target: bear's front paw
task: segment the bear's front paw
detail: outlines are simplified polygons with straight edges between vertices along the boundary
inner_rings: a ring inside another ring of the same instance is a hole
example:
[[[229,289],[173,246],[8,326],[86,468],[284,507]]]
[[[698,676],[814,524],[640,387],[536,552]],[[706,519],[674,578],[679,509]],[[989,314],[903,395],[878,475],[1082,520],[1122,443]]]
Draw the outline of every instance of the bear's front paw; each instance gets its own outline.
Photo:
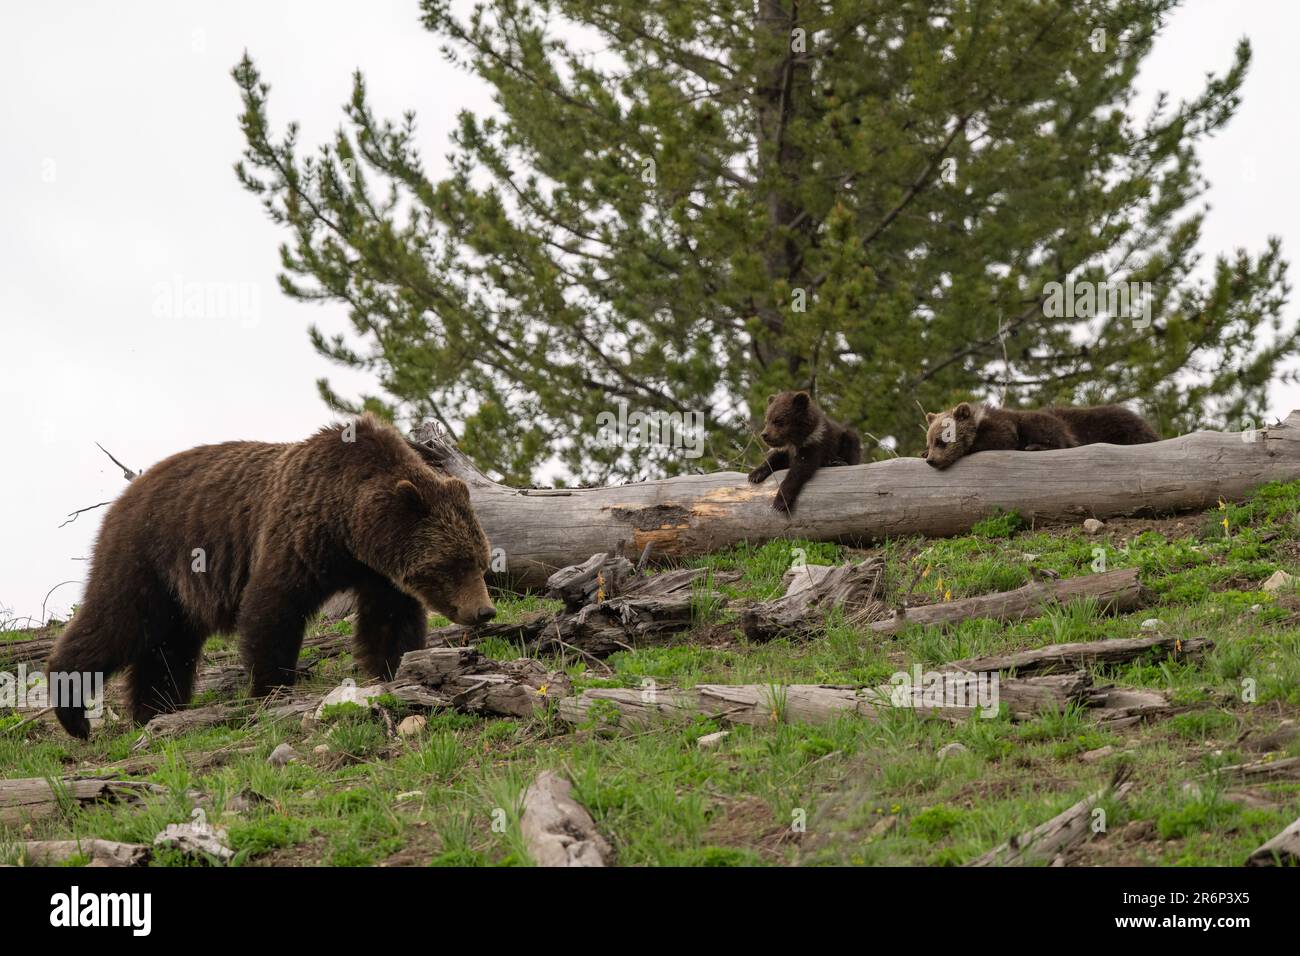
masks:
[[[748,482],[757,484],[762,483],[771,473],[765,466],[761,466],[753,470],[748,475]]]
[[[778,493],[773,500],[772,508],[777,511],[784,514],[789,514],[792,508],[792,504],[783,493]]]

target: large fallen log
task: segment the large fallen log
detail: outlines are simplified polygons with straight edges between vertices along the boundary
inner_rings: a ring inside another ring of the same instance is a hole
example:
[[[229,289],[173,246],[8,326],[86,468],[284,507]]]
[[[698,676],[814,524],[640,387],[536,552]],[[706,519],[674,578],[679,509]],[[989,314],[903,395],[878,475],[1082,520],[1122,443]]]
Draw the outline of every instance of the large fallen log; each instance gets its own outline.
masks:
[[[922,717],[961,722],[978,715],[996,716],[1003,703],[1014,719],[1030,719],[1048,711],[1060,711],[1070,702],[1083,702],[1091,684],[1086,672],[1021,679],[1000,679],[996,685],[978,682],[974,675],[945,674],[946,684],[932,695],[922,682],[905,688],[893,684],[870,688],[824,685],[700,685],[688,690],[620,688],[593,688],[559,701],[559,718],[574,725],[608,718],[619,726],[646,727],[673,720],[688,721],[698,714],[733,724],[763,725],[777,723],[825,724],[847,715],[873,720],[894,709],[909,709]]]
[[[1013,621],[1039,616],[1053,605],[1064,605],[1076,600],[1095,600],[1100,611],[1118,613],[1132,610],[1141,604],[1142,592],[1136,567],[1094,574],[1087,574],[1055,581],[1035,581],[1011,591],[983,595],[947,602],[910,608],[888,619],[870,624],[871,632],[882,635],[893,635],[911,624],[936,625],[951,623],[973,618],[991,618],[996,620]]]
[[[75,805],[86,805],[101,801],[121,801],[134,804],[142,801],[146,795],[166,792],[164,787],[155,784],[130,781],[83,780],[61,780],[53,788],[45,778],[20,778],[0,781],[0,825],[11,826],[52,817]]]
[[[1214,643],[1206,638],[1181,639],[1173,635],[1154,635],[1141,637],[1108,639],[1050,645],[1030,650],[954,661],[941,666],[942,670],[977,672],[1014,671],[1019,675],[1071,671],[1087,665],[1125,663],[1148,653],[1164,653],[1181,657],[1201,653]]]
[[[505,558],[508,579],[521,586],[539,587],[553,571],[602,552],[637,560],[648,545],[655,560],[707,554],[732,544],[795,537],[859,544],[890,537],[921,535],[937,537],[962,533],[997,509],[1014,510],[1026,518],[1057,519],[1169,512],[1208,508],[1220,500],[1240,500],[1264,482],[1300,479],[1300,412],[1292,412],[1284,424],[1248,433],[1199,432],[1156,443],[1128,446],[1101,444],[1044,452],[987,452],[969,456],[950,469],[938,472],[918,457],[824,469],[807,485],[792,516],[775,511],[771,504],[781,472],[760,485],[750,484],[741,472],[725,472],[598,488],[541,490],[515,489],[491,481],[429,424],[417,426],[411,436],[444,471],[467,481],[474,506],[493,545]]]

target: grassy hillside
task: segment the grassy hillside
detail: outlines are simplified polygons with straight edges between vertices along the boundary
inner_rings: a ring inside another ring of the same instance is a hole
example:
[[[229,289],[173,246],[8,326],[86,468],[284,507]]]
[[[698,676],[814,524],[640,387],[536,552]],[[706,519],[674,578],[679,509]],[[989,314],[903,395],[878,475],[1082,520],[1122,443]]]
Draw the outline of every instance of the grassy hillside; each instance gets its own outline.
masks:
[[[1264,487],[1249,502],[1183,518],[1111,521],[1097,537],[1073,527],[1026,528],[1015,515],[992,516],[967,536],[948,540],[900,540],[866,552],[807,542],[782,541],[717,554],[699,563],[743,576],[718,588],[734,597],[773,597],[798,548],[810,563],[834,563],[869,553],[887,557],[886,600],[939,601],[1014,588],[1045,572],[1068,576],[1137,566],[1152,603],[1136,613],[1108,618],[1086,604],[1056,608],[1038,619],[1009,625],[979,619],[946,629],[917,627],[884,641],[832,617],[811,641],[749,644],[734,625],[734,612],[701,599],[695,626],[668,645],[615,654],[603,665],[570,658],[546,662],[571,674],[576,687],[785,682],[878,685],[902,668],[1049,644],[1137,635],[1152,617],[1161,633],[1214,639],[1214,649],[1192,661],[1151,658],[1096,670],[1096,681],[1167,691],[1176,710],[1163,720],[1116,730],[1100,728],[1088,712],[1074,708],[1025,721],[975,718],[956,726],[900,709],[877,722],[848,718],[831,725],[738,727],[715,749],[701,749],[697,738],[722,728],[711,720],[628,733],[599,720],[575,730],[549,715],[530,720],[483,719],[456,713],[430,713],[426,730],[411,738],[393,736],[387,728],[408,713],[390,699],[390,718],[343,706],[314,728],[268,719],[253,702],[233,724],[134,749],[140,729],[111,721],[86,744],[71,740],[49,722],[0,715],[0,776],[115,775],[164,784],[168,793],[141,806],[70,807],[50,820],[0,829],[0,863],[16,859],[14,841],[79,836],[148,843],[167,823],[185,821],[195,805],[228,829],[238,864],[426,865],[527,864],[518,824],[520,793],[540,768],[562,768],[624,865],[841,864],[962,864],[1068,807],[1128,764],[1135,787],[1124,802],[1107,804],[1107,830],[1069,853],[1070,864],[1235,865],[1300,814],[1300,780],[1249,786],[1203,774],[1229,764],[1300,753],[1300,602],[1292,588],[1265,594],[1259,585],[1278,568],[1300,574],[1300,483]],[[322,693],[355,672],[347,655],[318,662],[309,684]],[[553,605],[535,598],[502,597],[502,618]],[[216,638],[205,648],[209,664],[233,660],[234,641]],[[302,758],[280,769],[265,762],[273,747],[288,742]],[[490,640],[480,647],[491,658],[521,657],[521,648]],[[940,759],[938,750],[954,741],[966,749]],[[0,636],[0,669],[6,643],[29,635]],[[155,863],[186,862],[164,852]]]

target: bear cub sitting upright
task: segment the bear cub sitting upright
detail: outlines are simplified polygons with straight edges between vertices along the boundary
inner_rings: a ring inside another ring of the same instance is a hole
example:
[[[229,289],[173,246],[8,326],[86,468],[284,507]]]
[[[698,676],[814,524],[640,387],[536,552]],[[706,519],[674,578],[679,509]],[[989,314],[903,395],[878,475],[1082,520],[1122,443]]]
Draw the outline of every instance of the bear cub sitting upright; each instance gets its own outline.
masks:
[[[188,703],[205,638],[215,633],[238,631],[254,696],[293,682],[306,624],[329,596],[348,589],[356,594],[355,654],[365,672],[382,680],[391,677],[405,652],[424,647],[428,607],[462,624],[479,624],[496,615],[485,585],[490,550],[462,480],[437,475],[414,446],[389,425],[367,415],[349,425],[328,427],[301,443],[234,442],[194,448],[160,462],[132,481],[106,514],[95,547],[92,569],[80,607],[53,647],[47,667],[50,674],[128,670],[130,715],[139,723]],[[58,701],[57,716],[68,733],[85,738],[91,729],[82,705]]]
[[[963,402],[945,412],[928,414],[927,451],[923,456],[931,467],[946,469],[967,454],[990,450],[1011,450],[1034,451],[1068,448],[1097,443],[1128,445],[1159,441],[1159,436],[1147,421],[1124,406],[1064,407],[1025,411],[991,407],[978,403]]]
[[[802,488],[821,466],[860,465],[862,457],[861,441],[856,431],[830,420],[806,391],[787,391],[769,397],[761,439],[774,449],[762,464],[748,474],[751,483],[761,483],[778,470],[788,468],[788,473],[778,489],[772,507],[779,511],[790,513]]]

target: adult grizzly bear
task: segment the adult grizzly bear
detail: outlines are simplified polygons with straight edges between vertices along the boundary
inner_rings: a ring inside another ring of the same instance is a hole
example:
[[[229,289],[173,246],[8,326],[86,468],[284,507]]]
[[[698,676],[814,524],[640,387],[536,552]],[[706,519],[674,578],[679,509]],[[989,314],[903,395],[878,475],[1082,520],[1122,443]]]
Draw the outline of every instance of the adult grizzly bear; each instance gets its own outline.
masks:
[[[92,570],[80,607],[53,647],[46,669],[51,673],[128,671],[131,717],[140,723],[188,702],[203,641],[213,633],[238,631],[254,696],[293,682],[306,624],[330,595],[350,588],[358,597],[354,649],[360,665],[372,676],[388,678],[406,651],[423,647],[427,606],[462,624],[478,624],[496,615],[484,583],[490,551],[462,480],[440,477],[394,428],[368,415],[349,425],[328,427],[301,443],[234,442],[195,448],[163,460],[136,478],[106,514],[96,542]],[[56,714],[68,733],[85,738],[90,724],[77,702],[63,701]]]

